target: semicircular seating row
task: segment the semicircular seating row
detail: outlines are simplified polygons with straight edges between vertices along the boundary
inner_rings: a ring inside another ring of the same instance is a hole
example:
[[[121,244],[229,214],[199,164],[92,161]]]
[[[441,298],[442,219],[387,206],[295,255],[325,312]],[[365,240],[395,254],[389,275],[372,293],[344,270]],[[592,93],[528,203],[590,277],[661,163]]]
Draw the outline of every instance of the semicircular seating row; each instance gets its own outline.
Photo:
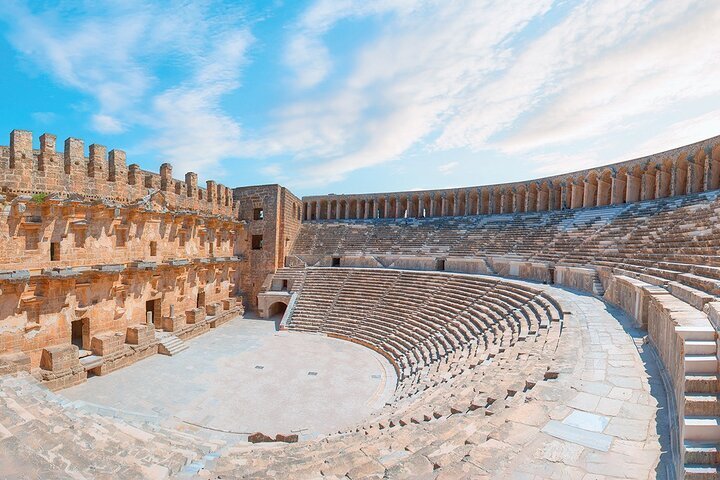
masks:
[[[609,278],[631,284],[650,298],[656,321],[655,328],[666,328],[662,318],[670,318],[683,348],[673,350],[674,343],[667,343],[666,368],[680,371],[673,384],[680,410],[687,478],[701,478],[706,473],[720,471],[720,386],[717,380],[720,369],[720,353],[717,347],[720,308],[720,190],[628,204],[572,210],[482,216],[419,219],[311,222],[304,223],[288,261],[292,264],[327,262],[328,256],[356,257],[373,257],[380,263],[394,261],[388,255],[455,259],[468,258],[485,262],[490,269],[506,260],[528,261],[539,267],[576,266],[593,268]],[[616,290],[608,298],[612,301],[622,300]]]
[[[720,289],[713,285],[720,277],[720,257],[716,253],[720,240],[720,202],[718,191],[618,205],[585,209],[469,217],[451,217],[419,219],[318,222],[304,223],[290,256],[307,259],[331,255],[399,255],[466,258],[509,257],[516,259],[570,265],[604,265],[652,275],[664,280],[686,281],[698,288],[710,288],[712,294],[720,294]]]
[[[558,369],[575,364],[570,349],[559,350],[563,324],[561,305],[541,290],[496,278],[428,272],[343,268],[280,269],[277,276],[295,279],[291,288],[300,293],[288,328],[296,331],[324,333],[354,341],[385,352],[403,375],[394,399],[367,420],[358,425],[321,439],[287,445],[233,446],[210,469],[214,475],[231,478],[256,478],[270,472],[282,478],[462,478],[468,475],[485,475],[497,458],[487,442],[508,434],[508,418],[534,406],[531,398],[539,385],[556,378]],[[510,462],[510,453],[501,462]]]
[[[562,313],[552,299],[543,292],[494,278],[426,272],[372,269],[332,268],[308,268],[299,289],[300,293],[288,329],[309,332],[319,332],[361,343],[385,355],[395,367],[402,385],[406,388],[408,377],[416,384],[433,369],[436,374],[442,362],[447,370],[461,364],[456,357],[480,354],[492,348],[506,348],[560,319]]]

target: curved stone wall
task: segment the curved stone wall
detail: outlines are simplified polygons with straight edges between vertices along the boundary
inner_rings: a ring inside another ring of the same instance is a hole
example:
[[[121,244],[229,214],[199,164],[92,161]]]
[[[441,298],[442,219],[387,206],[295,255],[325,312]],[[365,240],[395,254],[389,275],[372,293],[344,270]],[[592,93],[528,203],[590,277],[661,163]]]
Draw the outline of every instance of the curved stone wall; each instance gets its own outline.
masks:
[[[521,182],[440,190],[363,194],[312,196],[303,197],[303,217],[304,221],[385,218],[414,218],[515,213],[584,208],[629,203],[701,192],[720,188],[720,135],[687,146],[611,165],[550,177]]]

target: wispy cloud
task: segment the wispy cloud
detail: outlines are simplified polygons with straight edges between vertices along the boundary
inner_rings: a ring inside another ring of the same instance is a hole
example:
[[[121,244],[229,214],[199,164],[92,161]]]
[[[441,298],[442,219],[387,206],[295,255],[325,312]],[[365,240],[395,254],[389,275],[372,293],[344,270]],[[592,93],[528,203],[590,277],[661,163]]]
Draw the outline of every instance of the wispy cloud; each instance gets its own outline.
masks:
[[[459,162],[455,161],[454,161],[443,164],[441,164],[437,169],[441,174],[446,175],[450,174],[459,166]]]
[[[60,83],[87,94],[97,102],[97,110],[88,115],[89,127],[103,134],[119,134],[134,126],[151,130],[153,135],[134,150],[155,149],[166,159],[176,164],[179,170],[192,168],[202,174],[218,172],[220,160],[238,156],[240,122],[223,111],[220,103],[222,96],[240,87],[241,68],[252,39],[240,8],[224,7],[221,12],[213,11],[209,2],[168,1],[158,4],[129,0],[125,2],[102,2],[77,17],[72,28],[68,28],[58,13],[61,8],[36,11],[23,2],[11,1],[0,7],[0,12],[13,19],[8,36],[14,46],[29,61]],[[169,85],[159,76],[175,76],[176,81]]]
[[[554,5],[549,1],[395,2],[329,2],[320,0],[310,7],[299,23],[291,44],[299,38],[316,53],[307,57],[322,60],[323,68],[313,73],[313,81],[297,83],[311,86],[330,74],[327,46],[322,36],[342,20],[385,15],[379,34],[362,44],[350,70],[336,90],[329,89],[311,102],[301,101],[281,107],[265,139],[269,151],[316,159],[303,167],[304,178],[297,185],[319,185],[343,179],[353,171],[395,160],[417,149],[430,151],[458,148],[512,155],[522,152],[538,159],[537,173],[558,173],[558,167],[574,170],[601,154],[594,148],[583,155],[568,154],[564,148],[578,149],[578,142],[616,135],[640,120],[670,111],[677,115],[678,104],[708,97],[718,106],[720,65],[712,59],[720,57],[720,30],[710,27],[720,21],[720,7],[715,1],[631,0]],[[310,64],[298,61],[297,69]]]

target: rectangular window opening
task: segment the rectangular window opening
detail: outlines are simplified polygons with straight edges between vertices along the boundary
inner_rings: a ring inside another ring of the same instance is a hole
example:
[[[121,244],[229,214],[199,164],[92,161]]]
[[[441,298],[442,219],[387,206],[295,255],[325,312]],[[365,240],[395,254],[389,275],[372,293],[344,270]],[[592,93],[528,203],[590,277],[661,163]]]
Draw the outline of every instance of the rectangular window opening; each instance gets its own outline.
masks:
[[[256,220],[263,220],[264,218],[264,212],[263,208],[255,208],[253,212],[253,219]]]
[[[250,247],[254,250],[261,250],[263,246],[263,235],[252,235],[252,247]]]
[[[150,244],[150,256],[156,256],[157,254],[157,242],[155,241],[151,241]]]

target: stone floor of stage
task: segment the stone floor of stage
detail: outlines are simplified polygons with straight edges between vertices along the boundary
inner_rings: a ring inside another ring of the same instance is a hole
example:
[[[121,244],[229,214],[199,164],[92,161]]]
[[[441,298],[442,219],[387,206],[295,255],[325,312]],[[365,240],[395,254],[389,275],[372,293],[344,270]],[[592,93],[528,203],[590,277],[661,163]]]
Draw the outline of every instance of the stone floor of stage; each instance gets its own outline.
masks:
[[[156,355],[106,376],[89,378],[86,383],[61,391],[62,395],[71,400],[77,400],[152,417],[164,424],[215,435],[225,433],[239,441],[248,433],[259,431],[272,435],[279,433],[298,433],[302,439],[333,432],[360,422],[390,399],[396,383],[396,375],[389,363],[380,355],[364,347],[344,341],[313,334],[277,332],[272,321],[247,318],[237,318],[213,331],[188,341],[189,349],[175,356]]]

